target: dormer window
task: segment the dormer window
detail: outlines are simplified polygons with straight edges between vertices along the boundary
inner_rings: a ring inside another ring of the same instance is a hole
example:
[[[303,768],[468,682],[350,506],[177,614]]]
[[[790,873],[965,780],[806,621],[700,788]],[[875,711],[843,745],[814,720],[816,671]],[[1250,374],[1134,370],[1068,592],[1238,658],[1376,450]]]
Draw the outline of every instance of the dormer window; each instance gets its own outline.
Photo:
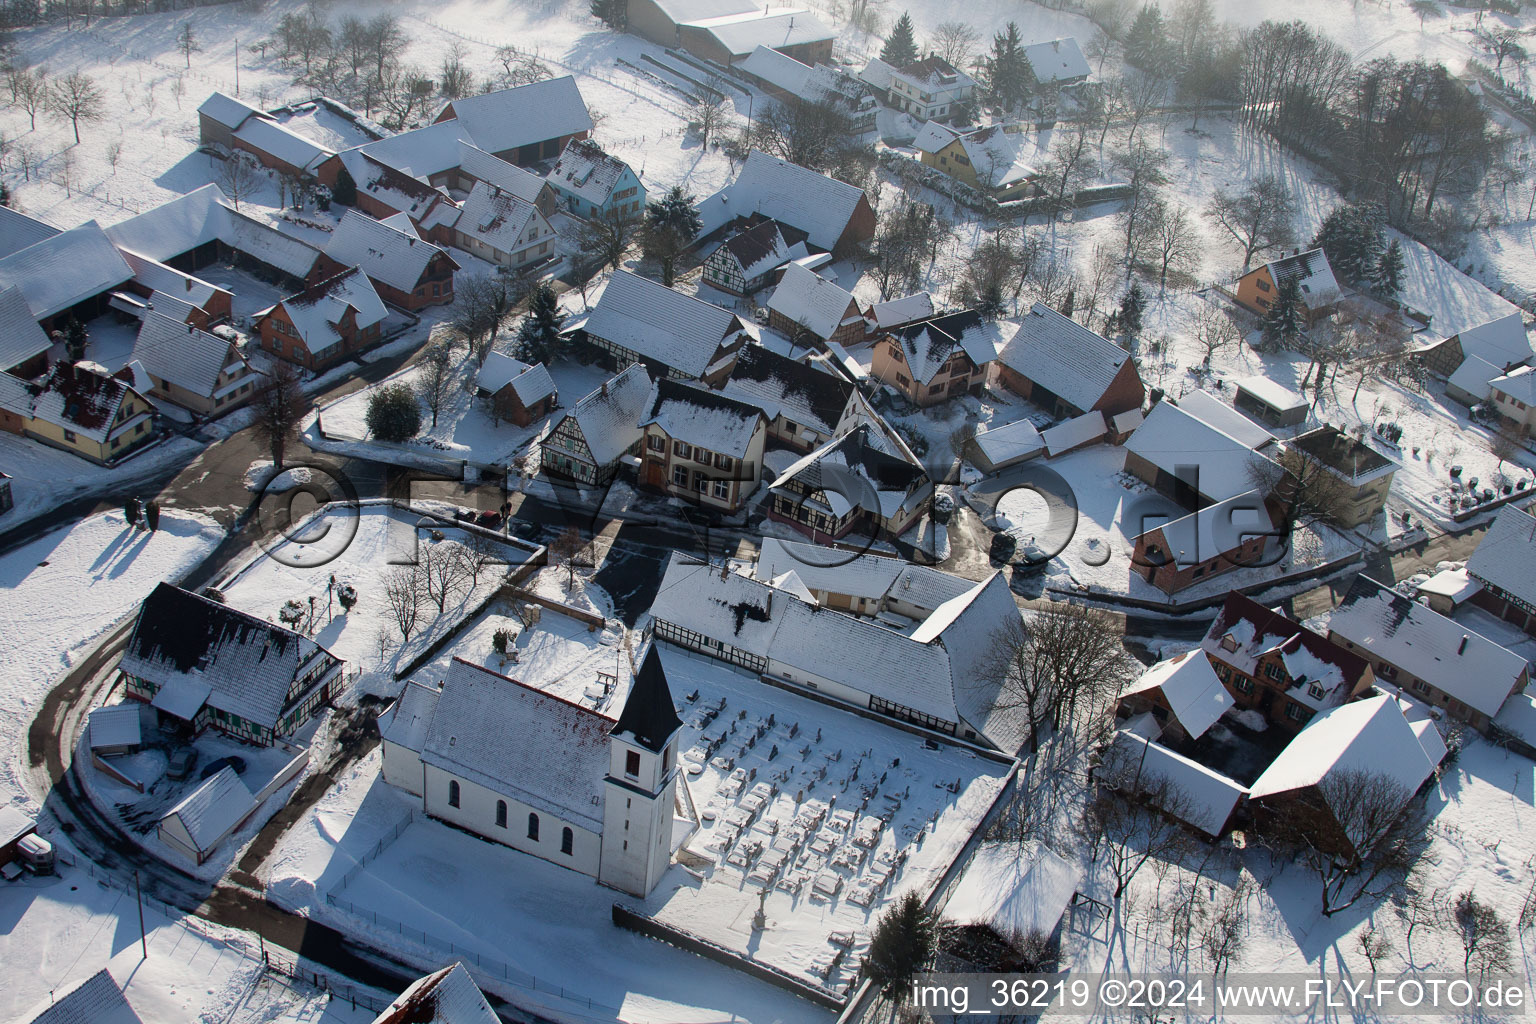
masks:
[[[1326,696],[1326,692],[1322,686],[1315,682],[1308,684],[1308,693],[1314,700],[1321,700]]]
[[[1222,637],[1220,644],[1223,650],[1230,652],[1237,652],[1239,645],[1233,634],[1229,633]]]

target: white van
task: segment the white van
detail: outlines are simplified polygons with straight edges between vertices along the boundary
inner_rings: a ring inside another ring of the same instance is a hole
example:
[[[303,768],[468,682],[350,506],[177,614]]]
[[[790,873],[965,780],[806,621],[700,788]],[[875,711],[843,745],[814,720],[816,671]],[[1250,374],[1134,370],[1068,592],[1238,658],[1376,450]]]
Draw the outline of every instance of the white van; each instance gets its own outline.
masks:
[[[55,867],[55,851],[51,844],[45,839],[33,833],[22,838],[17,845],[17,851],[20,862],[29,871],[37,875],[53,874]]]

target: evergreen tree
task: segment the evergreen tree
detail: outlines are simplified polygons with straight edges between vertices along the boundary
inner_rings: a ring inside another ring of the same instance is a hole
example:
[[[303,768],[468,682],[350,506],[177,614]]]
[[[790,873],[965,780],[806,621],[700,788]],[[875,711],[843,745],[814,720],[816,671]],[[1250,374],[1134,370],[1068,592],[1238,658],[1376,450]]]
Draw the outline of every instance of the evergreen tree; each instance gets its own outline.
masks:
[[[160,506],[156,501],[150,501],[145,508],[145,518],[146,524],[150,532],[157,532],[160,518]]]
[[[549,362],[557,352],[561,343],[560,330],[563,319],[555,293],[548,283],[541,282],[534,291],[530,300],[529,311],[521,323],[517,338],[519,358],[529,362]]]
[[[1075,308],[1075,288],[1068,288],[1060,312],[1061,315],[1067,318],[1072,318]]]
[[[126,499],[124,506],[124,513],[126,522],[130,527],[135,526],[138,522],[140,514],[140,504],[138,498],[130,497]]]
[[[386,386],[369,397],[365,418],[370,435],[379,440],[395,442],[403,441],[415,436],[419,432],[421,421],[421,412],[416,395],[408,385],[401,381]]]
[[[627,21],[627,5],[626,0],[591,0],[589,10],[592,15],[597,18],[610,28],[617,30],[623,30]]]
[[[1126,62],[1145,71],[1160,65],[1168,53],[1169,45],[1162,13],[1156,3],[1147,3],[1141,8],[1126,35],[1123,49]]]
[[[915,891],[909,891],[882,915],[871,939],[869,951],[862,965],[862,973],[880,987],[884,994],[900,1003],[905,999],[916,976],[928,967],[937,946],[937,922]]]
[[[3,181],[0,181],[0,206],[7,207],[11,207],[12,197],[11,191]]]
[[[1107,325],[1111,331],[1129,337],[1134,337],[1141,332],[1143,325],[1143,316],[1145,308],[1145,297],[1139,282],[1133,282],[1123,298],[1120,306],[1110,317]]]
[[[1016,23],[1008,22],[1003,32],[995,34],[991,56],[986,61],[986,83],[991,99],[1006,109],[1011,109],[1023,102],[1029,91],[1032,75],[1023,53],[1022,36]]]
[[[1313,241],[1313,247],[1323,249],[1336,276],[1350,283],[1372,282],[1379,261],[1385,250],[1384,237],[1379,211],[1374,207],[1348,204],[1336,208],[1328,214]]]
[[[1291,277],[1279,284],[1276,299],[1262,321],[1262,336],[1266,344],[1293,347],[1305,329],[1305,317],[1301,302],[1298,278]]]
[[[331,188],[331,198],[335,203],[345,206],[353,206],[356,202],[357,195],[355,182],[345,166],[342,166],[339,171],[335,185]]]
[[[1372,283],[1378,293],[1387,298],[1396,298],[1402,288],[1402,278],[1405,268],[1405,260],[1400,243],[1394,238],[1382,254],[1372,275]]]
[[[676,260],[687,248],[702,229],[702,223],[694,204],[693,196],[685,192],[681,186],[673,186],[663,197],[648,204],[646,212],[646,221],[642,235],[642,247],[647,257],[654,259],[661,264],[664,284],[670,288],[673,284]]]
[[[84,359],[88,335],[84,324],[72,316],[67,323],[66,334],[66,346],[69,359],[74,363]]]
[[[919,57],[912,23],[908,13],[904,11],[894,25],[880,54],[880,59],[895,68],[900,68],[917,61]]]

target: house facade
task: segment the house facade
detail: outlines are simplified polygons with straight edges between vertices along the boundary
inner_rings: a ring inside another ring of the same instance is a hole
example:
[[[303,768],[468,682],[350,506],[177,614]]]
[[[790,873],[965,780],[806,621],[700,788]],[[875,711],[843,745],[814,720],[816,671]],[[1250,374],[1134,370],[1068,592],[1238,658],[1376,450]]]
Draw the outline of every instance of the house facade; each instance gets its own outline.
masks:
[[[261,378],[232,341],[150,310],[143,319],[131,359],[145,370],[151,380],[147,395],[165,400],[203,417],[220,415],[245,403],[254,395]]]
[[[790,251],[776,222],[765,220],[752,227],[743,229],[722,242],[703,263],[702,279],[712,287],[740,296],[750,296],[772,284],[775,272],[791,259]]]
[[[584,220],[613,216],[638,220],[644,215],[648,192],[627,163],[602,151],[595,142],[585,139],[568,142],[546,179],[557,195],[561,209]]]
[[[444,250],[422,239],[408,221],[398,226],[376,220],[356,210],[349,210],[344,215],[325,248],[326,254],[343,266],[360,268],[366,275],[380,298],[395,306],[414,311],[433,305],[452,303],[454,295],[454,274],[460,267]]]
[[[530,365],[500,352],[489,352],[481,366],[477,379],[477,395],[489,405],[493,418],[510,422],[519,427],[525,427],[550,413],[558,404],[558,393],[554,380],[543,363]]]
[[[110,465],[145,446],[155,437],[153,405],[126,380],[127,370],[108,376],[85,364],[59,362],[37,380],[24,381],[9,374],[0,374],[0,429],[31,438],[102,465]]]
[[[1506,505],[1499,512],[1467,562],[1466,574],[1480,589],[1471,598],[1473,603],[1532,635],[1536,635],[1536,516],[1512,505]]]
[[[620,269],[614,272],[589,314],[567,323],[566,333],[585,342],[617,370],[644,363],[654,377],[701,380],[714,385],[725,378],[735,357],[748,335],[747,326],[735,313]]]
[[[644,431],[639,425],[652,404],[654,386],[643,365],[633,365],[576,403],[540,443],[540,464],[545,472],[583,484],[600,486],[612,481],[625,457],[637,456],[644,438]]]
[[[1017,332],[999,351],[997,359],[997,382],[1056,417],[1075,417],[1094,410],[1113,416],[1141,408],[1147,394],[1130,353],[1111,341],[1038,302],[1019,322]]]
[[[1161,591],[1171,594],[1228,571],[1261,566],[1271,538],[1278,534],[1264,495],[1255,489],[1157,526],[1133,539],[1132,569]]]
[[[865,423],[787,466],[771,483],[769,518],[789,525],[818,543],[836,541],[856,530],[874,536],[900,537],[925,513],[931,502],[934,486],[925,469],[906,451],[873,425]]]
[[[383,324],[389,314],[368,279],[360,270],[352,268],[325,280],[257,314],[255,323],[260,335],[262,348],[276,357],[313,371],[325,369],[375,345],[381,340]]]
[[[945,315],[890,331],[875,344],[870,372],[873,377],[895,388],[916,405],[925,407],[969,393],[978,393],[988,379],[988,373],[1000,347],[1010,341],[1016,328],[1005,321],[987,321],[975,310]]]
[[[554,256],[556,242],[554,229],[534,205],[527,200],[478,181],[464,203],[453,228],[454,245],[504,268],[523,270]]]
[[[1401,465],[1365,442],[1352,437],[1331,426],[1324,426],[1299,435],[1289,442],[1290,447],[1339,481],[1341,486],[1335,514],[1339,525],[1351,529],[1370,521],[1384,510],[1394,475]]]
[[[1335,311],[1341,292],[1323,249],[1314,249],[1307,252],[1301,252],[1260,265],[1239,278],[1234,289],[1234,299],[1240,306],[1261,317],[1268,314],[1279,294],[1282,284],[1294,280],[1298,289],[1298,297],[1307,323],[1312,324]]]
[[[768,302],[769,326],[793,340],[805,338],[847,346],[863,340],[870,326],[864,310],[852,294],[798,263],[788,264]]]
[[[965,113],[974,101],[977,87],[975,79],[954,67],[941,57],[932,55],[915,62],[890,71],[888,101],[891,106],[921,121],[952,118]]]
[[[641,484],[705,508],[729,513],[741,510],[761,481],[767,422],[760,407],[674,380],[658,380],[653,406],[642,424],[644,432]]]

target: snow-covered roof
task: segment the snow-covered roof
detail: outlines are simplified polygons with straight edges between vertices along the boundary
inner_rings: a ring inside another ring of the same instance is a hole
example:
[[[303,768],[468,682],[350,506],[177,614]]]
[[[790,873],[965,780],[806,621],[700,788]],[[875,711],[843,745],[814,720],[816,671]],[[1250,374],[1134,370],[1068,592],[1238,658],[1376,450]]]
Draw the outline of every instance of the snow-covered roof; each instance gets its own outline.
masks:
[[[1512,691],[1517,688],[1528,667],[1527,659],[1463,625],[1361,574],[1328,619],[1328,631],[1368,651],[1371,657],[1395,666],[1424,680],[1456,700],[1492,718]]]
[[[232,130],[241,126],[248,118],[261,115],[262,111],[220,91],[214,91],[198,108],[198,113],[207,117],[221,125]]]
[[[976,851],[943,906],[944,918],[963,924],[973,923],[986,924],[1003,937],[1052,934],[1075,895],[1084,873],[1080,867],[1067,861],[1036,840],[1020,845],[1001,843],[986,844]]]
[[[1495,718],[1495,723],[1501,728],[1514,735],[1530,746],[1536,746],[1536,696],[1528,693],[1518,693],[1511,696],[1504,704]]]
[[[706,235],[737,218],[757,214],[803,230],[812,244],[824,250],[834,249],[864,196],[862,189],[753,149],[734,182],[703,201],[699,207],[702,224],[701,236]]]
[[[448,670],[421,752],[421,761],[595,832],[602,831],[604,779],[609,769],[609,733],[614,723],[611,718],[456,657]]]
[[[763,421],[763,412],[758,406],[734,399],[724,394],[672,379],[662,379],[657,382],[656,394],[650,411],[642,426],[656,425],[670,438],[738,459],[745,459]]]
[[[0,804],[0,847],[9,846],[25,834],[34,830],[36,826],[35,818],[13,804]]]
[[[1235,592],[1229,594],[1220,612],[1202,640],[1202,647],[1210,657],[1234,667],[1249,677],[1255,675],[1258,658],[1276,652],[1295,682],[1288,693],[1292,698],[1312,708],[1319,708],[1344,699],[1350,689],[1364,677],[1370,666],[1366,659],[1275,610],[1267,608],[1242,594]],[[1323,698],[1315,698],[1302,680],[1318,683],[1325,691]]]
[[[312,170],[335,153],[331,150],[322,146],[263,115],[247,119],[234,134],[235,138],[255,150],[269,155],[295,167]]]
[[[537,174],[502,159],[467,142],[459,141],[457,145],[459,172],[517,197],[531,204],[537,204],[539,197],[547,186],[547,182]],[[442,122],[446,125],[455,122]]]
[[[999,361],[1079,409],[1090,410],[1099,402],[1124,364],[1130,359],[1130,353],[1107,339],[1037,302],[1020,322],[1018,331],[998,354]]]
[[[750,54],[760,45],[775,48],[796,46],[835,39],[836,33],[805,8],[757,8],[741,13],[720,15],[684,23],[687,27],[704,30],[734,57],[743,57]]]
[[[997,643],[1014,641],[1023,635],[1022,618],[1003,573],[996,572],[963,593],[942,602],[910,635],[915,643],[941,645],[947,653],[953,699],[962,721],[970,723],[1004,750],[1017,750],[1026,737],[1016,708],[997,707],[1000,682],[997,671]]]
[[[811,67],[783,53],[759,44],[745,59],[736,65],[741,70],[769,84],[799,97],[804,93],[813,73]]]
[[[205,307],[219,294],[228,290],[175,269],[157,260],[126,249],[120,249],[122,255],[134,272],[134,280],[162,296],[171,298],[201,308]]]
[[[1022,52],[1037,80],[1044,84],[1087,78],[1090,73],[1090,68],[1074,37],[1068,37],[1030,44],[1022,47]]]
[[[1017,325],[1011,322],[989,320],[975,310],[947,314],[894,329],[887,335],[900,346],[914,381],[926,385],[939,373],[956,349],[960,348],[977,367],[985,367],[997,358],[997,352],[1016,337]]]
[[[1500,371],[1532,359],[1533,353],[1522,312],[1516,311],[1490,321],[1461,330],[1457,335],[1464,357],[1476,356],[1498,367]]]
[[[1236,388],[1247,393],[1278,412],[1290,412],[1308,407],[1309,403],[1305,396],[1291,389],[1285,387],[1262,375],[1254,375],[1233,381]]]
[[[465,202],[455,226],[462,234],[482,241],[503,253],[514,253],[526,246],[528,226],[537,216],[536,206],[526,200],[477,180]]]
[[[870,310],[877,328],[887,330],[922,320],[932,319],[937,312],[932,296],[925,291],[907,296],[873,304]]]
[[[755,345],[744,345],[722,389],[724,393],[759,406],[770,417],[780,417],[823,433],[832,433],[843,418],[856,387],[846,379]]]
[[[1037,171],[1024,157],[1025,147],[1030,144],[1030,138],[1023,130],[1009,131],[1000,125],[992,125],[961,134],[959,141],[979,180],[995,188],[1002,188],[1035,178]]]
[[[319,250],[298,239],[235,211],[216,185],[209,184],[112,226],[105,232],[109,238],[124,249],[161,261],[168,260],[215,240],[294,277],[306,278],[320,255]]]
[[[1536,367],[1524,366],[1492,379],[1488,384],[1489,389],[1529,405],[1536,404]]]
[[[891,65],[876,57],[871,59],[858,74],[859,79],[876,89],[885,92],[889,90],[891,77],[895,70]]]
[[[1415,588],[1417,595],[1442,596],[1448,598],[1454,606],[1458,606],[1483,590],[1482,584],[1470,577],[1466,568],[1448,569],[1436,573],[1423,583],[1418,584]]]
[[[695,377],[704,375],[723,343],[745,328],[740,319],[732,312],[625,271],[614,272],[583,325],[587,333],[630,349],[641,356]]]
[[[35,319],[43,320],[132,279],[133,271],[94,219],[77,227],[45,238],[0,260],[0,291],[15,286],[22,290]]]
[[[860,423],[855,429],[792,462],[772,483],[772,488],[783,488],[793,482],[803,487],[808,500],[823,501],[838,518],[854,507],[889,518],[927,498],[933,488],[922,466],[880,444],[880,434],[867,423]]]
[[[1055,456],[1102,438],[1108,432],[1103,412],[1096,410],[1062,421],[1040,433],[1049,455]]]
[[[500,1019],[491,1008],[473,979],[461,963],[457,962],[413,982],[371,1024],[499,1024]]]
[[[1181,467],[1196,467],[1198,471],[1198,491],[1211,501],[1224,501],[1255,488],[1255,474],[1269,462],[1245,444],[1171,402],[1165,401],[1154,407],[1126,443],[1126,449],[1172,476]]]
[[[498,153],[564,136],[592,131],[593,124],[574,78],[565,76],[450,101],[440,119],[455,118],[463,124],[474,144],[487,152]]]
[[[15,284],[0,289],[0,370],[8,370],[48,350],[51,346],[51,341],[34,316],[20,287]]]
[[[751,281],[789,262],[792,256],[792,250],[786,243],[776,221],[767,220],[738,232],[723,242],[719,247],[732,255],[741,269],[745,281]]]
[[[1503,369],[1478,355],[1467,355],[1448,379],[1449,385],[1469,394],[1479,401],[1487,401],[1491,396],[1490,382],[1505,375]]]
[[[209,851],[255,809],[254,796],[232,767],[226,766],[204,781],[162,816],[162,820],[174,818],[182,824],[198,851]]]
[[[1403,788],[1405,802],[1431,774],[1434,768],[1419,736],[1409,724],[1397,700],[1384,694],[1331,708],[1315,716],[1282,751],[1250,787],[1250,797],[1255,799],[1314,786],[1335,772],[1364,772],[1384,776]],[[1340,822],[1349,830],[1358,822]]]
[[[974,587],[973,581],[898,558],[867,553],[857,554],[804,542],[765,537],[761,540],[753,577],[761,581],[769,581],[792,572],[811,590],[901,602],[932,611],[953,598],[963,595]]]
[[[1025,459],[1042,452],[1045,446],[1040,431],[1027,419],[1020,419],[993,429],[978,429],[972,441],[990,463],[997,467],[1014,461]]]
[[[295,682],[319,664],[316,684],[342,663],[312,639],[283,627],[163,582],[142,603],[120,665],[125,673],[165,687],[179,681],[209,688],[207,705],[272,729],[310,690],[291,695]]]
[[[1210,837],[1220,835],[1238,802],[1248,791],[1233,779],[1129,730],[1120,730],[1115,733],[1109,750],[1099,770],[1100,776],[1126,787],[1136,787],[1150,798],[1156,794],[1160,781],[1169,785],[1176,806],[1162,808]]]
[[[360,153],[382,164],[416,178],[426,179],[461,165],[466,156],[459,145],[469,138],[465,125],[456,120],[449,120],[389,136],[357,147],[350,152]],[[353,166],[348,163],[350,174]]]
[[[33,1015],[18,1019],[18,1024],[143,1024],[142,1019],[129,1004],[117,983],[105,967],[73,987],[66,987],[52,994],[50,1004]]]
[[[0,206],[0,259],[60,233],[61,230],[9,207]]]
[[[1154,664],[1122,691],[1122,697],[1158,689],[1180,723],[1191,738],[1197,738],[1205,733],[1235,702],[1215,672],[1209,660],[1199,649]]]
[[[1359,487],[1393,473],[1402,467],[1399,462],[1380,451],[1367,441],[1357,439],[1332,426],[1325,425],[1298,435],[1289,442],[1291,446],[1354,486]]]
[[[604,206],[629,168],[625,162],[604,152],[596,143],[589,140],[573,139],[568,143],[548,175],[548,181],[562,191],[573,194],[596,206]]]
[[[1276,531],[1261,494],[1256,488],[1206,506],[1194,513],[1165,522],[1145,532],[1160,531],[1166,544],[1165,553],[1178,566],[1202,564],[1232,550],[1252,537],[1273,535]]]
[[[1536,605],[1536,517],[1512,505],[1506,505],[1499,512],[1467,562],[1467,573],[1485,585],[1493,587],[1530,605]]]
[[[768,302],[768,308],[806,329],[818,338],[827,339],[850,317],[858,316],[858,302],[851,293],[798,264],[792,263],[785,267],[783,275]]]
[[[501,352],[490,352],[478,371],[477,386],[492,395],[511,384],[514,393],[525,406],[530,406],[549,394],[555,393],[556,385],[546,366],[542,362],[530,365]]]
[[[1145,421],[1145,415],[1140,408],[1135,408],[1117,414],[1109,418],[1110,430],[1117,435],[1124,435],[1138,428]]]
[[[413,680],[408,682],[400,696],[378,720],[382,740],[392,743],[419,754],[436,710],[440,692],[438,688]]]
[[[99,443],[148,416],[147,410],[127,420],[119,421],[118,416],[123,403],[133,393],[123,370],[109,376],[99,364],[61,361],[53,365],[45,375],[32,382],[23,381],[7,373],[0,373],[0,406],[24,418],[35,418],[68,430]]]
[[[923,88],[934,90],[945,88],[960,88],[977,84],[975,79],[956,68],[943,58],[931,53],[929,56],[895,69],[892,74],[903,78]]]
[[[285,310],[297,333],[311,353],[319,355],[344,340],[337,327],[345,317],[349,309],[355,311],[355,323],[359,330],[381,323],[389,313],[366,275],[355,268],[349,268],[308,288],[302,292],[283,299],[280,305]]]
[[[407,293],[412,292],[434,258],[444,254],[442,249],[422,239],[414,229],[407,231],[384,223],[354,209],[348,209],[324,249],[326,254],[343,266],[360,268],[367,276]]]
[[[757,5],[749,0],[652,0],[656,7],[675,24],[682,24],[726,14],[739,13],[755,10]]]
[[[1265,428],[1240,412],[1204,390],[1197,390],[1177,398],[1176,404],[1182,409],[1250,448],[1257,449],[1275,440],[1274,436]]]
[[[179,386],[196,395],[211,398],[218,388],[220,374],[226,366],[244,363],[244,359],[228,340],[198,329],[192,325],[151,309],[143,316],[131,359],[137,361],[152,376]]]
[[[341,152],[339,157],[360,192],[365,192],[375,200],[393,210],[407,214],[414,221],[427,224],[432,217],[441,215],[451,218],[458,208],[445,192],[383,162],[360,149]],[[438,207],[452,212],[440,215]]]
[[[1319,248],[1278,259],[1264,265],[1278,289],[1290,280],[1296,280],[1302,302],[1309,308],[1330,304],[1340,297],[1340,289],[1324,251]]]
[[[576,422],[597,466],[611,464],[644,435],[639,423],[651,404],[654,387],[644,365],[636,363],[578,401],[567,414]]]
[[[88,715],[88,739],[92,749],[127,746],[138,746],[141,742],[140,705],[137,701],[94,709]]]

